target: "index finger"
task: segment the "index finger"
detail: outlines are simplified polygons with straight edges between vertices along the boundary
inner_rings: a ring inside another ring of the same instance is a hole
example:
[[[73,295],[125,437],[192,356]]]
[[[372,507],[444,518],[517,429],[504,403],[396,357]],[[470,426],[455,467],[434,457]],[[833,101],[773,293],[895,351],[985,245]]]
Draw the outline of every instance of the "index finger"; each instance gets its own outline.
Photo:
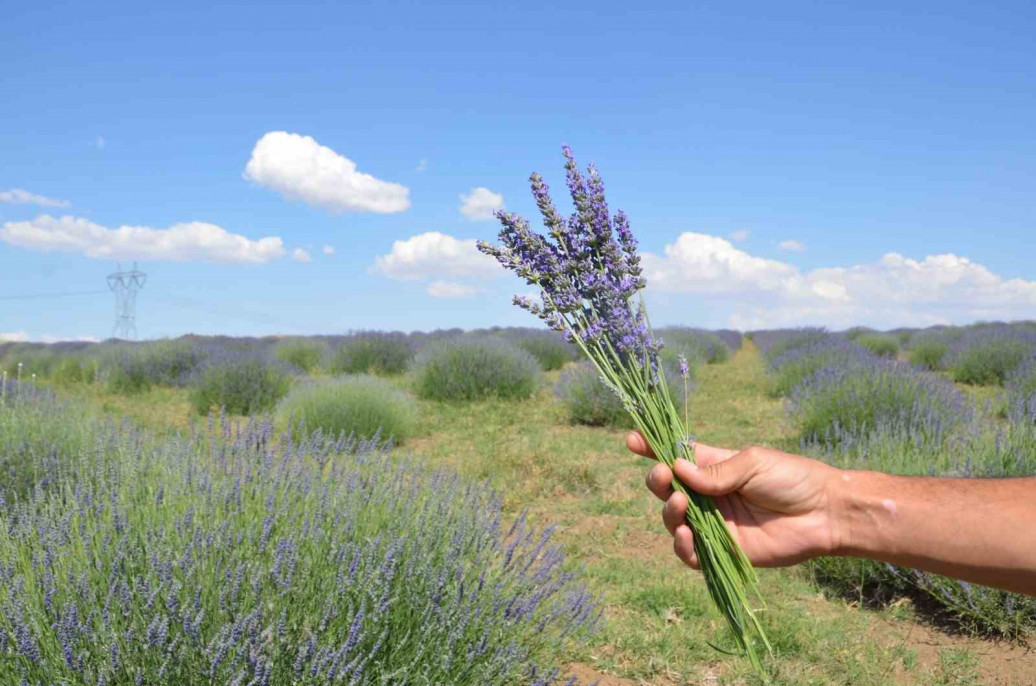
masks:
[[[656,459],[654,454],[643,435],[636,431],[632,431],[627,434],[626,439],[626,444],[629,450],[642,456],[652,459]]]

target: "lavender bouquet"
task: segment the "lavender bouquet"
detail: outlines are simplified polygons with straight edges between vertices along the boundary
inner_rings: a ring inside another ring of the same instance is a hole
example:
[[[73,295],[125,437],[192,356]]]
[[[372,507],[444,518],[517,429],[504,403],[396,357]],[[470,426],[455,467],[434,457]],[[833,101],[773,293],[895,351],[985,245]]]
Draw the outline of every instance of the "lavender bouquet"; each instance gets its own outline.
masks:
[[[532,192],[549,233],[548,237],[531,230],[527,221],[515,213],[497,212],[501,224],[500,246],[479,242],[478,249],[541,290],[539,300],[515,295],[513,303],[535,315],[579,347],[596,368],[605,384],[618,396],[659,460],[671,467],[678,456],[694,461],[693,445],[686,424],[669,395],[658,357],[663,343],[652,334],[641,298],[633,299],[645,285],[635,240],[624,212],[618,211],[611,217],[605,198],[603,182],[592,164],[583,178],[568,146],[563,150],[568,186],[576,211],[566,221],[554,206],[547,185],[536,172],[530,176]],[[693,528],[695,549],[710,595],[727,620],[741,654],[747,655],[758,672],[764,670],[752,634],[771,652],[770,645],[747,599],[758,581],[751,564],[730,533],[713,499],[688,490],[676,480],[672,486],[689,497],[687,520]]]

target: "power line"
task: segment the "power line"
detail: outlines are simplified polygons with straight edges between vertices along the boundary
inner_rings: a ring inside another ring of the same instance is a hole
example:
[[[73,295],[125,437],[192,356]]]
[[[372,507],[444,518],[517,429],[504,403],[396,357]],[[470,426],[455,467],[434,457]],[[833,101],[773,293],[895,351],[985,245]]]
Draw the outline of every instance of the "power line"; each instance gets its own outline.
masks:
[[[19,300],[45,299],[50,298],[57,298],[86,295],[93,295],[107,293],[107,290],[89,290],[87,291],[46,292],[45,293],[23,294],[10,296],[6,295],[0,296],[0,300],[4,301]]]
[[[171,304],[178,309],[199,312],[228,319],[232,319],[268,327],[273,324],[300,332],[310,331],[309,327],[302,326],[297,323],[287,322],[283,320],[272,318],[270,313],[250,310],[235,306],[232,311],[215,308],[211,307],[211,303],[204,303],[188,298],[159,291],[150,296],[152,300]]]

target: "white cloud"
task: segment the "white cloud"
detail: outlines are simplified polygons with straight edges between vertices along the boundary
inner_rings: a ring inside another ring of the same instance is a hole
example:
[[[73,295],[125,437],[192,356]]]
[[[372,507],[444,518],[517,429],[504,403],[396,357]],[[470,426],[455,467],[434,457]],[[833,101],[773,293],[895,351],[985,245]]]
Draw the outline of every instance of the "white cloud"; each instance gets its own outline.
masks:
[[[440,298],[461,298],[470,297],[478,293],[478,289],[470,285],[455,282],[441,281],[434,281],[427,285],[426,291],[429,296]]]
[[[984,266],[953,254],[931,255],[917,261],[891,252],[876,262],[840,267],[825,267],[803,272],[788,263],[751,256],[722,238],[698,233],[684,233],[664,249],[664,255],[644,254],[643,259],[649,290],[689,293],[705,293],[716,296],[712,306],[729,312],[727,324],[738,329],[813,324],[832,326],[863,324],[886,327],[969,321],[976,319],[1014,319],[1036,317],[1036,281],[1005,279]]]
[[[243,174],[244,178],[256,184],[278,192],[288,198],[298,200],[333,211],[388,213],[402,212],[410,208],[409,189],[402,185],[380,180],[368,174],[359,172],[356,163],[309,137],[282,131],[267,132],[255,145]]]
[[[96,337],[87,335],[82,335],[72,338],[70,338],[48,334],[44,334],[39,337],[39,342],[46,343],[48,344],[66,341],[87,342],[95,343],[100,342],[100,339]]]
[[[795,275],[797,271],[793,266],[780,262],[753,256],[735,247],[726,239],[706,234],[688,232],[680,235],[675,243],[665,246],[663,258],[650,253],[643,254],[643,262],[651,287],[671,291],[717,293],[776,289],[785,280]]]
[[[459,209],[462,216],[472,221],[493,220],[495,211],[504,209],[504,201],[503,196],[483,187],[473,188],[469,194],[460,194],[461,204]]]
[[[416,166],[415,165],[414,171],[419,172],[423,172],[427,170],[428,166],[428,160],[425,158],[421,158]]]
[[[335,255],[335,248],[330,245],[322,245],[322,253],[325,255],[331,256]]]
[[[0,226],[0,241],[20,247],[43,251],[77,252],[91,258],[108,259],[141,259],[171,261],[203,260],[221,262],[263,263],[286,254],[281,237],[266,237],[256,240],[251,240],[241,235],[231,233],[216,225],[202,222],[177,223],[164,230],[143,226],[121,226],[117,228],[107,228],[84,218],[65,216],[57,218],[45,214],[29,221],[8,222]]]
[[[731,239],[738,242],[742,242],[748,239],[750,235],[750,230],[746,229],[742,229],[734,231],[729,235]]]
[[[312,261],[312,258],[310,254],[307,250],[300,248],[296,248],[292,251],[291,256],[292,260],[303,263],[308,263]]]
[[[91,144],[94,147],[98,149],[102,149],[105,147],[106,143],[105,139],[101,136],[99,134]]]
[[[796,240],[789,240],[791,239],[782,241],[777,245],[780,250],[791,252],[805,252],[807,249],[804,244]]]
[[[397,280],[411,280],[441,278],[493,278],[503,271],[494,259],[478,252],[475,240],[461,240],[439,232],[432,231],[416,235],[404,240],[395,241],[390,253],[377,257],[372,271]]]
[[[71,203],[65,200],[52,199],[45,196],[31,193],[23,189],[13,188],[5,191],[0,191],[0,202],[16,204],[33,204],[46,207],[68,207]]]
[[[24,331],[6,333],[0,332],[0,343],[7,342],[23,342],[30,341],[44,343],[48,344],[67,341],[86,342],[100,342],[99,338],[88,335],[81,335],[74,337],[57,336],[50,334],[43,334],[37,337],[32,337]]]

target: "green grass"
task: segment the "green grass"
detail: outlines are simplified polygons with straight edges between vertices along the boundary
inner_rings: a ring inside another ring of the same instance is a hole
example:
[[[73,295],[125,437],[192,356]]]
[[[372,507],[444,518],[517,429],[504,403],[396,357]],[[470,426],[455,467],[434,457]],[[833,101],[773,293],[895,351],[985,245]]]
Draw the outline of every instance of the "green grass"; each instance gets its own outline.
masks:
[[[429,466],[450,466],[465,475],[488,480],[503,492],[505,511],[513,515],[525,509],[538,524],[555,523],[567,554],[584,567],[593,589],[603,595],[606,622],[600,634],[586,648],[574,649],[567,659],[612,684],[759,684],[745,661],[715,651],[709,644],[730,645],[720,615],[712,608],[700,575],[682,566],[672,554],[671,540],[659,521],[660,505],[642,485],[649,463],[624,449],[622,430],[570,425],[562,406],[545,383],[526,399],[510,400],[493,397],[461,404],[419,399],[415,437],[397,452],[422,456]],[[909,604],[868,610],[851,598],[822,594],[803,567],[760,571],[766,629],[779,654],[770,663],[774,684],[883,684],[988,683],[1002,671],[1000,656],[1013,655],[1014,675],[1024,675],[1036,670],[1036,658],[1003,644],[948,637],[918,620]],[[734,448],[757,444],[792,449],[798,444],[782,400],[770,396],[765,368],[754,346],[749,342],[726,363],[701,366],[690,401],[691,424],[700,441]],[[186,423],[190,410],[184,391],[153,390],[134,399],[114,398],[93,387],[82,396],[152,426]],[[408,389],[408,379],[394,379],[397,388]],[[550,383],[560,378],[557,371],[547,374]]]

